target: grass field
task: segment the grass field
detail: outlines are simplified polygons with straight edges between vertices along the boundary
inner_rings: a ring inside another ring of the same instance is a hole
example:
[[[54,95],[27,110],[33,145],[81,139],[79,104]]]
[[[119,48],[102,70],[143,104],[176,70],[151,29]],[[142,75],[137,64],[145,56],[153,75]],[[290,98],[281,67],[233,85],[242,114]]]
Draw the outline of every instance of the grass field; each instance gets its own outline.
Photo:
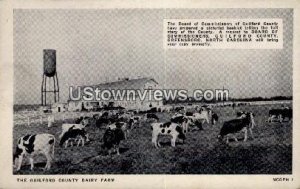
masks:
[[[238,107],[234,110],[230,107],[218,107],[213,109],[219,116],[219,122],[214,126],[205,123],[203,131],[196,130],[187,133],[187,139],[184,144],[178,142],[175,148],[171,147],[169,137],[160,137],[162,147],[156,150],[151,142],[151,131],[149,123],[143,122],[141,127],[131,130],[128,140],[122,141],[120,145],[121,156],[114,155],[110,156],[101,148],[101,139],[105,130],[91,126],[87,128],[91,141],[83,147],[70,147],[66,149],[58,146],[58,141],[56,142],[55,155],[55,161],[50,171],[42,171],[45,164],[45,158],[42,156],[37,156],[35,164],[35,170],[30,171],[29,161],[23,162],[23,166],[19,172],[14,172],[14,174],[292,174],[292,121],[269,123],[266,122],[269,108],[281,107],[278,105],[262,105],[258,106],[252,106]],[[224,121],[229,120],[235,117],[235,112],[240,110],[251,111],[255,114],[256,127],[253,129],[254,139],[250,138],[247,142],[243,142],[243,133],[238,136],[239,142],[232,141],[228,144],[218,142],[217,136]],[[61,127],[62,121],[57,121],[53,127],[47,128],[46,122],[42,125],[37,124],[29,126],[25,125],[15,125],[13,130],[14,142],[14,147],[18,138],[26,134],[47,133],[55,135],[57,139],[61,131]],[[172,115],[166,113],[156,113],[162,121],[168,121]]]

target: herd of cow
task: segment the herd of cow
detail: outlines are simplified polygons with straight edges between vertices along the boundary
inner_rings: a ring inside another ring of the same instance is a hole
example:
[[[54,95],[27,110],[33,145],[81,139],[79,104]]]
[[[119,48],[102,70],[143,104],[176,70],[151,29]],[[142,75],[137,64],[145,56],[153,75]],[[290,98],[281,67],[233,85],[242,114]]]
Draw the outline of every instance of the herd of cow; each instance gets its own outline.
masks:
[[[72,123],[63,123],[61,133],[59,136],[59,146],[66,148],[71,145],[84,146],[86,142],[90,142],[89,135],[85,128],[90,125],[105,129],[102,139],[102,147],[107,151],[110,156],[114,150],[119,156],[119,145],[122,140],[126,140],[129,136],[131,128],[140,128],[142,121],[150,122],[152,133],[152,143],[157,149],[161,146],[159,140],[159,135],[167,135],[171,136],[171,146],[174,147],[177,140],[185,141],[186,137],[186,133],[196,129],[203,130],[202,124],[206,123],[214,125],[219,120],[219,116],[208,106],[197,107],[192,111],[187,111],[180,109],[170,112],[171,116],[170,120],[162,123],[156,113],[146,113],[143,115],[137,115],[130,111],[118,110],[101,112],[96,114],[91,117],[80,117]],[[34,156],[38,154],[45,154],[47,161],[45,170],[50,169],[51,163],[54,159],[54,155],[56,139],[52,134],[43,133],[23,136],[18,139],[15,152],[13,156],[13,163],[18,172],[21,168],[23,157],[28,156],[31,164],[31,171],[34,167]],[[219,141],[225,141],[228,143],[230,137],[237,141],[236,134],[240,132],[244,132],[244,141],[248,140],[248,130],[253,139],[252,129],[256,126],[253,112],[236,112],[236,118],[224,122],[217,137]],[[275,119],[280,122],[287,118],[290,120],[292,119],[292,108],[282,108],[280,109],[273,109],[269,110],[268,122],[273,122]]]

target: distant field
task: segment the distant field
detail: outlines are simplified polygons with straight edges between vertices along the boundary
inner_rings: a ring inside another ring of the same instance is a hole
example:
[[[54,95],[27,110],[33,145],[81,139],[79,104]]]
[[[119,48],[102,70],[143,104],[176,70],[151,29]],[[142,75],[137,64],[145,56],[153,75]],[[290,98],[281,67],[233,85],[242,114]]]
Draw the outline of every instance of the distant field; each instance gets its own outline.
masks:
[[[142,122],[142,127],[131,130],[128,140],[121,142],[121,156],[114,155],[108,156],[101,148],[101,140],[105,129],[99,129],[91,126],[87,128],[87,132],[90,134],[91,142],[82,147],[71,147],[66,149],[58,147],[58,141],[56,142],[55,157],[55,161],[51,170],[45,172],[41,169],[45,166],[45,158],[42,156],[37,158],[34,171],[30,171],[30,168],[28,160],[17,174],[292,174],[292,121],[286,121],[282,123],[266,123],[269,108],[280,107],[282,105],[257,105],[251,106],[236,107],[233,111],[232,107],[217,107],[212,109],[219,115],[220,121],[214,126],[205,123],[203,132],[197,130],[187,133],[187,139],[183,145],[179,141],[174,148],[170,146],[170,138],[166,137],[160,137],[162,147],[156,150],[151,142],[151,131],[149,123]],[[243,134],[239,135],[240,142],[231,141],[228,145],[217,141],[217,136],[224,121],[229,120],[235,117],[235,112],[241,110],[252,111],[255,115],[255,119],[257,126],[253,129],[254,139],[250,139],[246,142],[242,142]],[[48,129],[45,121],[43,124],[33,124],[29,126],[25,124],[19,124],[15,125],[13,130],[14,142],[14,146],[19,137],[26,134],[43,133],[55,134],[57,140],[60,133],[62,120],[56,122],[54,126]],[[162,121],[168,121],[172,115],[166,113],[156,113]]]

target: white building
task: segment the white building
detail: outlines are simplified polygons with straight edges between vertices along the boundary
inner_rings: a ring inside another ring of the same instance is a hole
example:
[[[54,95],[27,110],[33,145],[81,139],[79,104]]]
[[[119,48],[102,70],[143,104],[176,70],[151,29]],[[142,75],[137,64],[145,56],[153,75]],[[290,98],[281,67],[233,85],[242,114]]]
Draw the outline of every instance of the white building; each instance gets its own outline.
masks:
[[[89,101],[81,101],[83,100],[73,101],[69,100],[69,110],[72,111],[73,107],[78,110],[82,110],[83,108],[87,109],[91,106],[96,104],[100,107],[108,106],[115,107],[122,107],[128,109],[148,110],[153,107],[160,107],[163,105],[163,101],[155,101],[151,95],[150,91],[156,89],[160,89],[158,82],[151,78],[142,78],[134,79],[124,78],[113,82],[109,82],[96,85],[86,86],[79,86],[80,89],[83,89],[85,87],[90,87],[94,89],[107,90],[111,90],[109,91],[116,90],[135,91],[135,98],[129,94],[129,96],[126,95],[124,99],[120,99],[116,100],[116,99],[113,95],[110,100],[105,100],[95,101],[97,100]],[[140,94],[142,94],[147,90],[146,98],[142,100],[136,91],[140,91]],[[73,96],[77,96],[79,90],[73,90]]]
[[[66,109],[66,104],[60,103],[56,103],[52,105],[51,110],[53,113],[64,112],[65,112],[67,108]]]

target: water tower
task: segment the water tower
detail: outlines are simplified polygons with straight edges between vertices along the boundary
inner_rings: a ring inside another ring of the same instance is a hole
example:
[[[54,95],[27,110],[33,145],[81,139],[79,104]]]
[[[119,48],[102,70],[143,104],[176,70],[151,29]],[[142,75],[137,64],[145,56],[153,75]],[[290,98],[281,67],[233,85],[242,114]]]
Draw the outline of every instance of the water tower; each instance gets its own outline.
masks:
[[[43,52],[43,76],[41,90],[41,104],[42,106],[46,106],[47,104],[47,94],[53,94],[53,102],[55,103],[59,101],[59,87],[56,69],[56,50],[50,49],[44,49]],[[49,83],[48,85],[48,89],[47,86],[47,78]],[[51,81],[52,78],[53,82],[51,82]],[[51,83],[52,83],[52,86],[51,87]],[[52,100],[49,101],[52,102]]]

